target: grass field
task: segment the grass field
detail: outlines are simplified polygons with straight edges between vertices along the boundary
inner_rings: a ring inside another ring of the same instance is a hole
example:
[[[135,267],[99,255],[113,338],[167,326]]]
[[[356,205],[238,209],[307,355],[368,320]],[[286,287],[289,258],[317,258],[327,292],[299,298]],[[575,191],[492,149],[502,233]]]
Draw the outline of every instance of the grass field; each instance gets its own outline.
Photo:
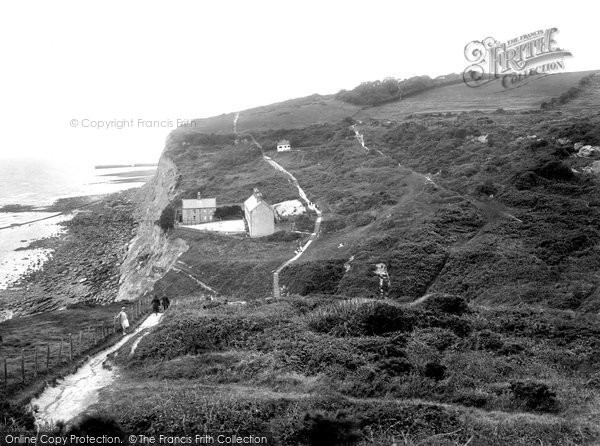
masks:
[[[313,433],[356,439],[361,444],[391,444],[392,437],[407,444],[472,444],[476,445],[591,444],[600,434],[594,420],[600,395],[597,385],[589,382],[589,370],[596,368],[597,316],[582,319],[569,313],[526,310],[467,308],[457,300],[450,304],[442,298],[420,307],[404,308],[391,303],[335,300],[322,297],[297,298],[273,303],[257,302],[245,307],[217,306],[207,310],[194,296],[180,300],[158,329],[143,339],[132,358],[119,354],[116,359],[124,368],[122,380],[103,391],[97,410],[116,415],[120,423],[130,431],[192,434],[228,430],[241,434],[267,435],[278,445],[304,445]]]
[[[398,120],[412,114],[482,110],[491,111],[501,108],[508,109],[532,109],[539,108],[542,102],[559,95],[577,84],[579,80],[591,72],[573,72],[544,76],[512,85],[507,90],[502,84],[502,78],[480,88],[471,88],[462,83],[437,88],[394,102],[379,106],[363,108],[337,100],[331,95],[314,95],[241,111],[237,123],[237,132],[300,128],[315,124],[337,122],[349,116],[362,120],[367,120],[371,118],[382,120]],[[194,120],[190,130],[206,133],[215,133],[222,134],[233,133],[234,112],[213,117]]]

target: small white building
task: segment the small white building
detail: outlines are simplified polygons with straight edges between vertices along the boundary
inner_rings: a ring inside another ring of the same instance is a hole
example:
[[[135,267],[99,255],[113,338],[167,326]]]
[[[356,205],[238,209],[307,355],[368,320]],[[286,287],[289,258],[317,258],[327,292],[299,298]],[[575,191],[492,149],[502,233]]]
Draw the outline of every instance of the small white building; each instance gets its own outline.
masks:
[[[275,232],[275,213],[272,207],[262,199],[262,194],[255,188],[253,194],[244,203],[244,213],[247,224],[250,237],[260,237],[270,235]]]
[[[289,151],[291,150],[291,146],[289,141],[284,139],[281,139],[277,144],[277,151],[280,152]]]

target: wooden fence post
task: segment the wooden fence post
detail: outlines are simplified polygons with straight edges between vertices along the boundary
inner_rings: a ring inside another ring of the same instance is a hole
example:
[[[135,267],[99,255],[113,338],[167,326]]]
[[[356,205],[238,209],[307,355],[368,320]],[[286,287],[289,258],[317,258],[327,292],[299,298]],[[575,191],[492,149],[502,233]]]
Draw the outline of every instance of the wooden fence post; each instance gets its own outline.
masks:
[[[113,319],[113,334],[117,333],[116,332],[116,324],[117,320],[115,319]]]
[[[47,347],[46,364],[46,372],[50,371],[49,370],[50,358],[50,345],[48,342]]]
[[[98,344],[97,343],[97,329],[95,326],[93,331],[94,337],[94,345]]]
[[[25,383],[25,361],[24,356],[25,350],[23,347],[21,357],[21,372],[22,382]]]
[[[36,345],[34,348],[34,377],[37,377],[38,373],[38,349]]]
[[[70,347],[69,356],[69,361],[72,362],[73,358],[73,342],[72,335],[73,334],[69,333],[69,343]]]
[[[105,338],[106,336],[105,329],[106,331],[106,325],[104,319],[102,322],[102,337]]]
[[[59,344],[59,349],[58,360],[59,366],[62,365],[62,350],[63,348],[62,337]]]
[[[81,356],[83,349],[82,343],[83,339],[83,334],[82,330],[80,330],[79,337],[79,353]]]

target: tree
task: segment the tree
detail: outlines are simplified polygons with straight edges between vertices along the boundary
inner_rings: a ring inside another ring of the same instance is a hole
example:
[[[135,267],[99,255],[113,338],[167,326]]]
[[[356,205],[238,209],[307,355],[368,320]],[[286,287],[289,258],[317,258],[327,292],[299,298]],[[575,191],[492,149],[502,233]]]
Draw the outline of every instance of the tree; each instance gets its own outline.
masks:
[[[171,229],[173,229],[175,221],[175,214],[174,207],[171,203],[165,207],[161,213],[160,217],[157,223],[165,233],[166,232]]]

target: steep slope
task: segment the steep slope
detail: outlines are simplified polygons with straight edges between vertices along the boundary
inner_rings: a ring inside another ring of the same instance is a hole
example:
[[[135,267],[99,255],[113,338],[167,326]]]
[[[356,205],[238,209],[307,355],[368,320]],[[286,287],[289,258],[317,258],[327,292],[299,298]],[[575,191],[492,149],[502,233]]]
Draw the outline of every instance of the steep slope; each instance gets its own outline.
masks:
[[[234,425],[236,435],[269,435],[274,444],[307,444],[326,427],[329,434],[344,440],[366,439],[372,444],[391,444],[400,438],[407,444],[529,445],[534,444],[596,444],[600,435],[597,421],[600,398],[598,341],[600,265],[600,180],[584,170],[596,159],[579,156],[575,144],[600,145],[600,113],[592,107],[599,99],[597,78],[566,105],[544,109],[474,112],[405,116],[357,121],[346,118],[311,125],[267,128],[259,120],[251,133],[240,130],[246,111],[217,120],[239,133],[207,134],[197,128],[178,129],[169,139],[154,186],[157,200],[149,188],[145,206],[149,206],[147,240],[170,246],[180,243],[188,249],[153,287],[174,298],[174,304],[157,330],[142,339],[132,355],[129,346],[115,359],[122,369],[119,380],[102,394],[96,409],[116,415],[127,431],[174,433],[218,430]],[[299,237],[306,239],[313,227],[315,212],[296,221],[296,227],[259,240],[175,229],[166,235],[150,227],[151,221],[183,197],[201,193],[227,203],[242,201],[256,184],[270,202],[297,197],[298,189],[268,161],[282,165],[298,182],[323,219],[321,233],[297,261],[280,271],[281,300],[254,299],[271,296],[272,269],[291,257]],[[292,140],[293,152],[275,153],[275,142],[281,138]],[[223,296],[210,303],[203,298],[209,292]],[[247,300],[245,305],[231,305],[230,298]],[[132,268],[138,254],[132,247]]]
[[[315,124],[341,121],[345,116],[365,121],[371,118],[379,120],[397,120],[414,113],[428,113],[435,112],[510,109],[525,109],[538,108],[542,102],[559,95],[577,84],[579,80],[592,72],[574,72],[535,77],[516,83],[500,78],[478,88],[471,88],[462,83],[447,85],[431,89],[404,99],[373,107],[362,107],[337,100],[334,95],[314,95],[250,109],[240,113],[236,123],[237,132],[263,130],[300,128]],[[194,120],[190,125],[194,130],[204,133],[230,134],[234,132],[233,124],[236,114],[230,113],[212,117]]]

